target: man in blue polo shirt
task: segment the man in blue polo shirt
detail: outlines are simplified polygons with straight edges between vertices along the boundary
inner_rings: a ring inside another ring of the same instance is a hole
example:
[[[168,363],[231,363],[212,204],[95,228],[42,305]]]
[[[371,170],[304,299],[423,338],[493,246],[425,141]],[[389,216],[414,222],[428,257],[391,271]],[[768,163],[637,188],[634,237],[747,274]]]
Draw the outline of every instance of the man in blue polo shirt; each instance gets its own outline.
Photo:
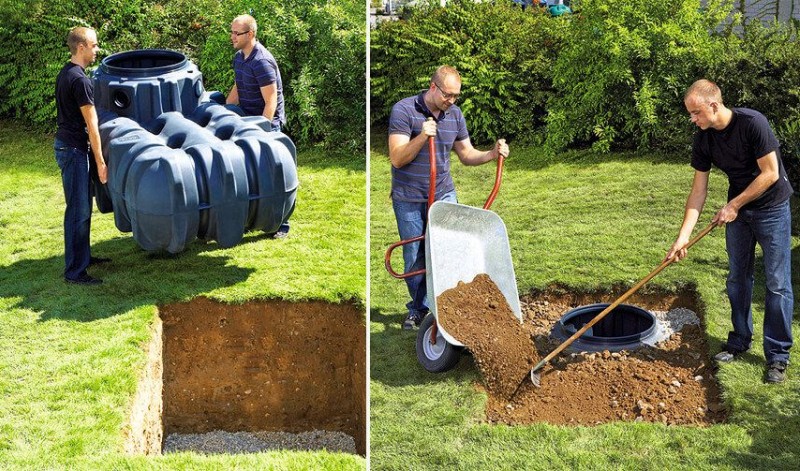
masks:
[[[271,122],[273,131],[281,131],[282,126],[286,124],[281,74],[275,58],[261,43],[256,40],[257,28],[256,20],[251,15],[240,15],[231,22],[231,41],[236,53],[233,60],[233,67],[235,75],[235,82],[226,100],[227,104],[238,105],[247,116],[263,116]],[[285,221],[273,238],[282,238],[287,236],[289,231],[289,222]]]
[[[433,75],[428,89],[415,96],[404,98],[393,106],[389,123],[389,151],[392,168],[392,189],[391,193],[399,234],[403,241],[423,234],[427,221],[427,203],[430,171],[428,137],[435,137],[437,169],[436,201],[456,201],[456,194],[450,171],[450,151],[454,149],[460,161],[466,165],[480,165],[495,159],[500,155],[507,156],[509,152],[504,140],[498,140],[492,150],[480,151],[472,146],[461,109],[454,104],[460,95],[461,79],[457,70],[449,66],[440,66]],[[419,324],[428,312],[426,301],[427,289],[425,275],[405,278],[411,301],[407,303],[408,313],[403,323],[403,329],[412,329]],[[404,273],[425,268],[425,254],[419,242],[403,245]]]

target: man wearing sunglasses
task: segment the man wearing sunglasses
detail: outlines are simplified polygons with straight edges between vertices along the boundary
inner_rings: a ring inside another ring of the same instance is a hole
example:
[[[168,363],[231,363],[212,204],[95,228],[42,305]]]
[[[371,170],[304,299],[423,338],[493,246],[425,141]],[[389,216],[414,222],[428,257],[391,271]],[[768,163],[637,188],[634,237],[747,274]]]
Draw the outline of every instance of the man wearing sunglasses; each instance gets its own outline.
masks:
[[[235,75],[235,82],[226,100],[227,104],[238,105],[246,116],[263,116],[271,122],[273,131],[280,131],[286,122],[281,74],[275,58],[261,43],[256,40],[257,28],[256,20],[251,15],[241,15],[232,20],[230,34],[232,46],[237,51],[232,62]],[[283,238],[288,236],[289,224],[287,220],[273,236],[275,238]]]
[[[461,94],[461,79],[457,70],[449,66],[441,66],[434,72],[428,89],[415,96],[404,98],[393,106],[389,123],[389,151],[392,168],[392,186],[391,195],[400,238],[406,240],[423,234],[427,221],[427,205],[430,170],[429,149],[426,145],[430,136],[435,139],[437,174],[435,201],[456,201],[456,194],[450,171],[450,151],[454,149],[462,165],[480,165],[495,159],[500,155],[506,157],[510,152],[503,139],[497,141],[491,150],[481,152],[472,146],[464,117],[456,102]],[[426,280],[424,274],[405,279],[411,299],[407,304],[408,313],[403,323],[403,329],[410,330],[419,325],[428,312]],[[420,242],[403,245],[404,273],[425,268],[425,252]]]

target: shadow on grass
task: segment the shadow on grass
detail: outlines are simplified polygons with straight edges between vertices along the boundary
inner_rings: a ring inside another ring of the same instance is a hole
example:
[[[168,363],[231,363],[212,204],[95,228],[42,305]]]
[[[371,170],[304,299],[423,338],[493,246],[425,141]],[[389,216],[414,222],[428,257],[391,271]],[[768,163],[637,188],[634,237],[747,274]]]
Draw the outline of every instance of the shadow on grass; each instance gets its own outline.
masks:
[[[254,270],[230,266],[230,257],[213,254],[218,247],[215,243],[194,242],[182,253],[175,255],[164,253],[148,253],[139,248],[130,236],[123,236],[92,244],[92,255],[112,258],[112,262],[90,267],[88,271],[93,276],[103,279],[105,283],[95,286],[83,286],[65,283],[63,279],[64,256],[56,256],[43,259],[24,259],[0,268],[0,298],[20,299],[14,305],[39,313],[39,321],[59,319],[88,322],[121,314],[137,307],[186,300],[221,287],[231,286],[245,281]],[[264,238],[266,234],[254,233],[243,240],[243,244]]]
[[[366,172],[366,161],[364,149],[358,151],[346,152],[339,150],[329,150],[319,145],[311,147],[298,150],[303,154],[298,155],[298,167],[301,168],[305,167],[317,170],[323,170],[332,168],[336,168],[356,172]],[[302,170],[300,170],[300,177],[302,182]]]
[[[464,354],[456,367],[451,371],[436,374],[427,372],[417,361],[415,347],[418,330],[402,330],[401,325],[406,313],[392,312],[383,312],[378,309],[370,309],[370,320],[372,324],[383,324],[382,332],[371,332],[370,337],[370,380],[394,387],[412,385],[421,385],[449,381],[459,382],[477,379],[477,371],[469,354]]]
[[[730,452],[716,464],[735,469],[762,470],[767,469],[799,469],[800,457],[800,449],[796,445],[797,435],[800,428],[800,413],[797,398],[800,394],[800,387],[787,385],[762,385],[754,390],[743,393],[744,400],[753,404],[758,404],[758,417],[751,417],[749,431],[752,442],[747,452]],[[782,391],[774,392],[778,388],[783,388]]]
[[[743,403],[750,404],[750,410],[740,412],[747,417],[742,420],[746,423],[752,442],[747,452],[729,452],[715,464],[736,469],[758,470],[767,469],[799,469],[800,457],[800,449],[795,445],[800,427],[800,385],[796,378],[800,375],[800,371],[793,362],[787,372],[787,382],[780,385],[759,384],[753,388],[742,392]],[[755,321],[762,324],[765,283],[764,277],[763,258],[759,255],[756,260],[754,290],[754,304],[759,306],[754,312]],[[763,352],[750,350],[741,357],[743,361],[764,367]],[[792,248],[792,273],[800,273],[800,246]],[[793,289],[797,300],[800,286],[800,279],[795,275],[793,279]],[[799,306],[796,300],[794,312],[794,324],[797,324]],[[753,335],[762,335],[761,329],[757,329]]]

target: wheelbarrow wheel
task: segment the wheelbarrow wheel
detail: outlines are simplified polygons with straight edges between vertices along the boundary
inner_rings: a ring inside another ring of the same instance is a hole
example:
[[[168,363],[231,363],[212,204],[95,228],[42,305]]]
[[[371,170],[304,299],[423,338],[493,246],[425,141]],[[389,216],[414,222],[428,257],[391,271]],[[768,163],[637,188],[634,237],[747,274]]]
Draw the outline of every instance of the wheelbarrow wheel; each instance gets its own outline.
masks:
[[[439,373],[448,371],[455,367],[459,361],[463,347],[458,347],[448,343],[438,331],[435,344],[430,342],[431,331],[435,321],[433,314],[429,313],[423,320],[419,328],[416,341],[416,352],[419,363],[428,371],[434,373]]]

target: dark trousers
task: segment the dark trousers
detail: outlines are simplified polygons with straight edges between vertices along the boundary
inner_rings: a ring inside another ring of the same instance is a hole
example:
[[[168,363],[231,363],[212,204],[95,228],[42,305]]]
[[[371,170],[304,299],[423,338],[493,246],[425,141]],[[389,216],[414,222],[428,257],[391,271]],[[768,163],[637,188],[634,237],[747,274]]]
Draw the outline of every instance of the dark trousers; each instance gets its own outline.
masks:
[[[790,349],[793,343],[791,325],[793,313],[793,295],[791,279],[791,218],[789,201],[776,207],[758,210],[740,210],[737,219],[726,225],[726,243],[729,259],[730,270],[727,281],[727,290],[730,302],[733,330],[729,334],[727,344],[730,349],[740,351],[749,349],[753,335],[752,293],[754,280],[755,248],[756,243],[762,247],[766,283],[765,310],[763,333],[764,354],[767,362],[779,361],[788,362]]]
[[[393,207],[401,240],[411,239],[425,233],[427,222],[427,202],[409,202],[397,200],[393,200]],[[427,281],[424,274],[404,279],[411,299],[406,305],[409,314],[423,317],[429,310],[427,303]],[[404,273],[426,268],[425,246],[421,241],[403,245]],[[437,201],[457,202],[456,192],[452,191],[440,197]]]
[[[64,145],[58,138],[54,144],[55,158],[61,171],[62,183],[66,204],[66,209],[64,215],[64,242],[65,264],[64,277],[73,280],[85,275],[90,262],[90,242],[91,204],[89,158],[88,152]]]

